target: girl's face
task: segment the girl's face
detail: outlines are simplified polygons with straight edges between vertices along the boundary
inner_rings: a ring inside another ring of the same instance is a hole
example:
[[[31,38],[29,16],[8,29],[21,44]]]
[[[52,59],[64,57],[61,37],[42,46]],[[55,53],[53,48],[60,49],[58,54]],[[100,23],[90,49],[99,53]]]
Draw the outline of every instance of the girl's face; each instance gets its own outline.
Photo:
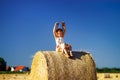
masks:
[[[58,37],[63,37],[63,32],[62,31],[58,31],[57,34]]]

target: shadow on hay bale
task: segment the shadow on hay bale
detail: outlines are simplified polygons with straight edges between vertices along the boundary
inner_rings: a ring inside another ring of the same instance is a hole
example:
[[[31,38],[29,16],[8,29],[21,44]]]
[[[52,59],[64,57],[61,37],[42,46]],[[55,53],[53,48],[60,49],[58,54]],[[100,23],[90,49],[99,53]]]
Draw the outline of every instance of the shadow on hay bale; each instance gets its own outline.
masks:
[[[80,52],[76,51],[76,52],[74,51],[73,53],[75,57],[75,59],[66,58],[65,56],[60,53],[59,53],[55,51],[38,51],[35,55],[33,59],[31,67],[30,80],[97,80],[96,73],[96,69],[95,64],[92,58],[89,53],[85,52]]]

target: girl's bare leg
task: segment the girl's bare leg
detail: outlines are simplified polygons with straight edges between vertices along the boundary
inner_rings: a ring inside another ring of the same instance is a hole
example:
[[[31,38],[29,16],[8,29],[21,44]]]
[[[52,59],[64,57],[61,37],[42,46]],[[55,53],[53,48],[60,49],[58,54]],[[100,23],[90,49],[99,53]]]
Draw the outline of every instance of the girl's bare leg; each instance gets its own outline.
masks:
[[[70,56],[73,57],[73,54],[71,50],[70,52]]]
[[[69,56],[66,50],[64,49],[65,56],[68,57],[69,57]]]

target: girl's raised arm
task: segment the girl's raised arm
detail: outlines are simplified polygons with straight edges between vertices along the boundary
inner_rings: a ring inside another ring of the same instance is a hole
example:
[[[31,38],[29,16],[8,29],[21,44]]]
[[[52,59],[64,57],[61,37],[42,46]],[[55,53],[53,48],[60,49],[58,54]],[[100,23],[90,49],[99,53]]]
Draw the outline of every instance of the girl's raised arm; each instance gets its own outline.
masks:
[[[55,38],[56,36],[56,31],[58,28],[59,23],[57,22],[56,22],[53,29],[53,34]]]
[[[65,36],[66,31],[66,27],[65,22],[62,22],[62,28]]]

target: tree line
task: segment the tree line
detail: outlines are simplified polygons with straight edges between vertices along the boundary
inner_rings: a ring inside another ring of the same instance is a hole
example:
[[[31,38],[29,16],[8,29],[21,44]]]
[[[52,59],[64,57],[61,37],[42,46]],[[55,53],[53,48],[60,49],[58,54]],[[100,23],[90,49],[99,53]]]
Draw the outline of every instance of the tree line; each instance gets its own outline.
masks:
[[[111,68],[105,67],[103,68],[96,68],[97,72],[100,73],[120,73],[120,68]]]
[[[0,71],[6,71],[6,60],[5,62],[4,58],[0,57]]]

